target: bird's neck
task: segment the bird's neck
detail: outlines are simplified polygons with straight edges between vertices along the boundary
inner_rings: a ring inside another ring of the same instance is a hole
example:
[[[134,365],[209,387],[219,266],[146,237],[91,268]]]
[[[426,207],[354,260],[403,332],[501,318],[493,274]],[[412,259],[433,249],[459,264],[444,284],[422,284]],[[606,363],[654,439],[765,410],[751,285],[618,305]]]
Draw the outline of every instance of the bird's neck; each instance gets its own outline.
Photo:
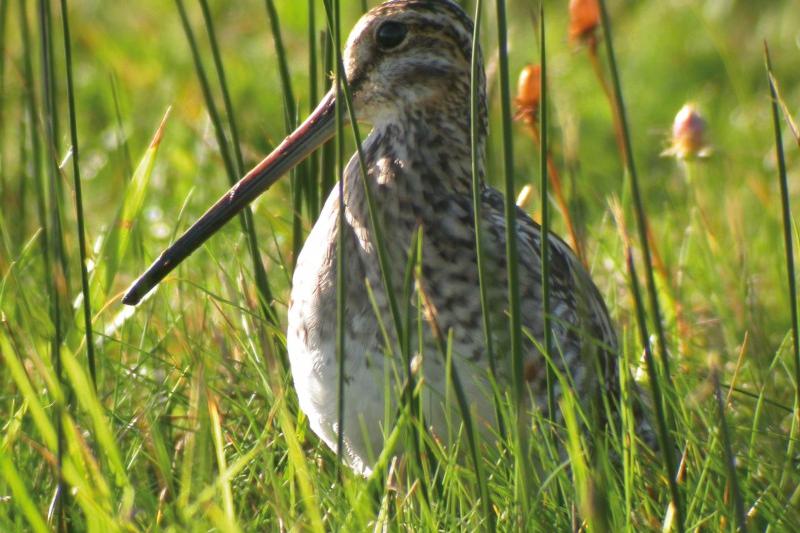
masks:
[[[363,151],[370,188],[382,230],[388,241],[396,245],[396,259],[401,261],[417,227],[436,223],[447,213],[441,213],[441,207],[454,195],[470,195],[472,183],[472,154],[469,115],[431,116],[411,114],[385,121],[376,121],[372,130],[363,143]],[[371,248],[372,228],[357,154],[351,160],[345,175],[345,201],[348,224],[364,237],[361,245],[367,250]],[[478,135],[477,165],[481,182],[483,178],[485,134]]]
[[[472,186],[472,148],[470,124],[468,111],[454,109],[435,112],[414,111],[401,115],[395,115],[375,123],[372,130],[363,143],[363,152],[370,182],[375,189],[376,201],[381,201],[390,195],[403,194],[413,195],[424,201],[425,195],[458,194],[469,194]],[[354,158],[348,170],[345,185],[353,192],[353,186],[361,187],[358,159]],[[476,156],[479,179],[483,180],[485,141],[485,132],[479,131]]]

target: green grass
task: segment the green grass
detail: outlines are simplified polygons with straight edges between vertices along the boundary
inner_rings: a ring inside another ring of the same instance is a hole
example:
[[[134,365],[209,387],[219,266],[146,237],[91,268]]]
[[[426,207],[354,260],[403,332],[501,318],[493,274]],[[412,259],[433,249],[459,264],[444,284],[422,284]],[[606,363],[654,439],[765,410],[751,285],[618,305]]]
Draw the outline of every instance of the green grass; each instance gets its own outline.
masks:
[[[162,249],[224,191],[232,179],[269,152],[329,85],[336,58],[323,36],[329,22],[323,2],[64,2],[69,13],[68,50],[60,2],[0,1],[0,530],[154,530],[362,530],[375,528],[457,530],[496,525],[499,529],[568,530],[583,523],[592,531],[658,530],[669,520],[677,530],[734,530],[743,518],[749,530],[800,530],[800,410],[790,294],[785,251],[798,240],[790,209],[796,205],[800,147],[784,115],[800,109],[800,12],[793,1],[607,2],[631,159],[620,156],[610,104],[584,48],[568,44],[566,2],[546,1],[547,151],[553,154],[592,273],[619,328],[622,368],[636,378],[645,400],[656,390],[663,395],[665,436],[681,455],[678,467],[632,441],[632,382],[624,380],[622,433],[603,436],[579,431],[591,418],[570,393],[557,402],[566,429],[552,432],[548,413],[538,413],[520,436],[510,391],[499,391],[496,408],[505,418],[502,450],[471,450],[469,434],[461,446],[445,450],[419,425],[410,400],[387,439],[410,450],[403,466],[384,453],[372,479],[356,478],[310,431],[292,390],[285,354],[285,323],[293,259],[337,173],[336,149],[331,145],[253,204],[251,216],[226,228],[177,269],[135,312],[119,305],[119,295]],[[496,3],[483,1],[480,39],[490,76],[489,180],[500,189],[542,183],[540,149],[521,125],[506,125],[516,75],[524,64],[539,61],[538,5],[506,1],[508,28],[498,25]],[[713,157],[685,164],[662,155],[675,112],[687,101],[697,101],[707,121]],[[383,325],[404,339],[419,317],[404,294]],[[785,165],[779,173],[770,89],[762,52],[769,41]],[[362,2],[341,2],[342,41],[362,10]],[[655,301],[663,320],[663,341],[648,339],[654,361],[643,361],[645,332],[656,332]],[[500,84],[507,63],[497,61],[497,34],[508,31],[507,84]],[[618,197],[634,243],[614,223],[610,205]],[[567,227],[552,203],[546,221],[562,236]],[[348,128],[341,137],[343,154],[355,153],[354,133]],[[652,233],[650,261],[642,253],[644,220]],[[598,57],[609,81],[608,49],[600,42]],[[417,265],[409,264],[403,286],[411,292]],[[445,333],[439,356],[452,357]],[[678,471],[671,493],[667,469]],[[667,511],[673,497],[679,501],[678,514]],[[647,303],[630,288],[635,278]],[[93,333],[85,335],[88,309]]]

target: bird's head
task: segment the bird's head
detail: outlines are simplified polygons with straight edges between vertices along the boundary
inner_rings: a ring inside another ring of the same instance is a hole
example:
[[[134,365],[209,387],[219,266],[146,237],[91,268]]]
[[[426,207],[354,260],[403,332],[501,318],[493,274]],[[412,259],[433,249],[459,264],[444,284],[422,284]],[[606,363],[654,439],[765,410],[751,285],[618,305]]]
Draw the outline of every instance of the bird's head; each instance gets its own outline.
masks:
[[[343,55],[343,62],[348,84],[352,94],[358,120],[373,123],[386,119],[391,120],[394,114],[415,110],[441,110],[454,107],[469,109],[473,31],[473,22],[458,5],[448,0],[390,0],[365,13],[350,34]],[[485,83],[482,64],[478,64],[477,78],[479,98],[483,104]]]

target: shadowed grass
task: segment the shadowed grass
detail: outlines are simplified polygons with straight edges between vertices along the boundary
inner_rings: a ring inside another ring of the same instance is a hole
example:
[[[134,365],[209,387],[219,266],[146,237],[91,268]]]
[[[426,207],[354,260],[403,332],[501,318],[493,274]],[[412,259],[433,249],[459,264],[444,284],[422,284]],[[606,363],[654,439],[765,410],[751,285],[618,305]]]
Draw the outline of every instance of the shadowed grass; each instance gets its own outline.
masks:
[[[792,219],[789,192],[786,163],[783,147],[783,142],[778,105],[780,101],[772,68],[768,47],[765,41],[764,46],[765,62],[771,98],[771,107],[774,129],[778,177],[781,194],[781,210],[784,233],[784,241],[790,309],[793,354],[795,373],[796,405],[800,406],[800,333],[798,329],[798,312],[797,293],[792,234]],[[787,119],[791,121],[791,116],[787,114]]]
[[[541,1],[539,10],[540,64],[540,103],[539,107],[540,133],[540,190],[541,200],[540,205],[541,227],[540,251],[541,263],[542,304],[543,326],[543,348],[549,356],[553,355],[551,306],[550,299],[550,222],[549,205],[548,172],[547,164],[548,158],[548,141],[549,137],[548,110],[547,61],[544,5]],[[547,365],[547,401],[548,415],[552,419],[555,413],[555,388],[554,377],[551,365]]]

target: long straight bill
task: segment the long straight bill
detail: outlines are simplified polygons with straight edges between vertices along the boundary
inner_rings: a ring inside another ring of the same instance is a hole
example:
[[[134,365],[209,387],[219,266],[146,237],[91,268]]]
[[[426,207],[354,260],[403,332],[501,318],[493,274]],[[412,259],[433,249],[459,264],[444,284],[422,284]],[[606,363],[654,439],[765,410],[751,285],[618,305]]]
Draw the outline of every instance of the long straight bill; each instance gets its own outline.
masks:
[[[210,208],[181,236],[154,261],[152,265],[133,283],[122,298],[122,302],[127,305],[137,305],[147,293],[151,290],[176,267],[230,220],[318,147],[333,136],[335,132],[334,92],[329,92],[321,101],[313,113],[268,156],[251,170]]]

